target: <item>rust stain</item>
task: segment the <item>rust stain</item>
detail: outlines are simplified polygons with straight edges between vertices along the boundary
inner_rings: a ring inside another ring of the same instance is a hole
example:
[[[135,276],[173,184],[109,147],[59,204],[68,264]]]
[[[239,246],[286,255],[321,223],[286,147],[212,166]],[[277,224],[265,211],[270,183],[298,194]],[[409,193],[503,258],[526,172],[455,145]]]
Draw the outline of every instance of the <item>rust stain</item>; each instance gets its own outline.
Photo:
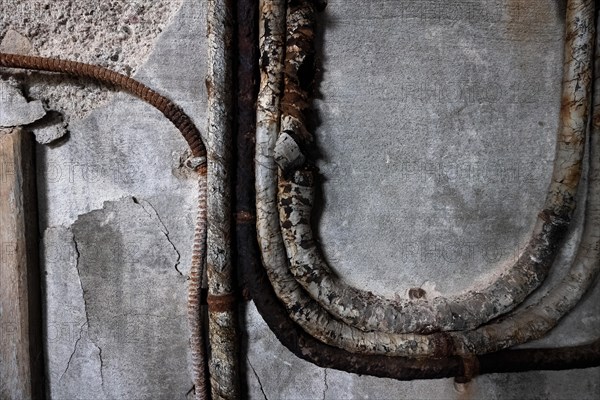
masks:
[[[463,373],[459,376],[455,376],[454,388],[458,394],[457,399],[460,400],[466,400],[474,398],[473,380],[479,373],[480,366],[478,356],[470,355],[463,358]]]
[[[228,294],[220,295],[214,295],[208,294],[207,298],[207,302],[210,312],[226,312],[232,310],[236,307],[236,296],[233,292]]]

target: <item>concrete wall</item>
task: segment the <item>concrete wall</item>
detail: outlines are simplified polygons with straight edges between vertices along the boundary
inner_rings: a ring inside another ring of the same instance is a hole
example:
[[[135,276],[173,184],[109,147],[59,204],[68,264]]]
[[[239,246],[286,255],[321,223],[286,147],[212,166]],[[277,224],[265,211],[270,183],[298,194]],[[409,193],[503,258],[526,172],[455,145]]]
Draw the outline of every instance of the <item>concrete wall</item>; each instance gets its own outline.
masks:
[[[322,121],[316,135],[322,156],[319,166],[324,177],[319,230],[325,254],[336,271],[355,286],[393,296],[405,297],[407,288],[422,287],[429,293],[453,294],[487,279],[513,260],[529,234],[550,177],[560,101],[564,1],[549,0],[377,1],[331,0],[320,22],[322,72],[319,98],[314,104]],[[185,311],[185,294],[195,212],[195,180],[182,164],[187,146],[176,130],[158,112],[129,95],[72,81],[21,73],[16,80],[25,83],[27,98],[44,100],[46,108],[64,113],[65,121],[48,122],[58,133],[67,122],[68,135],[38,149],[38,178],[43,244],[49,393],[53,399],[152,398],[185,398],[191,387]],[[0,34],[3,49],[96,62],[128,73],[180,103],[202,129],[205,125],[205,3],[197,0],[115,1],[32,1],[0,0]],[[245,309],[245,374],[249,397],[259,399],[454,399],[471,398],[534,399],[597,398],[600,394],[600,369],[482,376],[466,386],[455,387],[452,380],[405,382],[359,376],[316,367],[295,357],[279,344],[250,302]],[[600,333],[600,289],[598,285],[549,337],[530,345],[551,346],[585,343]],[[559,279],[576,247],[579,231],[575,228],[549,280]]]

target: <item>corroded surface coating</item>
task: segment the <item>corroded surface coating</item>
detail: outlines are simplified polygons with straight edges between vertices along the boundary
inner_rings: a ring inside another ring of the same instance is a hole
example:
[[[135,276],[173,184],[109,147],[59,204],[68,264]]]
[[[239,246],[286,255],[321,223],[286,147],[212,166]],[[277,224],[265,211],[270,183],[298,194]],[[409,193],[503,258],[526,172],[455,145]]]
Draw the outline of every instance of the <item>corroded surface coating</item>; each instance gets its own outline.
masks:
[[[233,301],[235,290],[235,274],[232,262],[231,206],[232,180],[232,135],[233,111],[232,106],[233,84],[232,79],[233,47],[233,2],[229,0],[210,0],[208,4],[208,69],[206,82],[208,97],[208,117],[207,140],[208,156],[207,171],[208,175],[207,210],[208,227],[207,232],[207,265],[208,287],[209,337],[211,345],[209,365],[212,399],[239,399],[238,331],[237,312]]]
[[[558,244],[563,238],[573,210],[581,171],[587,119],[591,95],[591,78],[594,31],[594,1],[569,1],[567,9],[562,115],[563,128],[559,133],[554,173],[544,209],[540,213],[532,236],[517,262],[486,286],[472,289],[453,298],[437,297],[432,299],[396,300],[355,289],[334,275],[323,259],[311,230],[311,212],[314,196],[311,192],[314,183],[311,177],[299,177],[306,183],[292,187],[283,185],[280,190],[281,223],[292,272],[305,289],[329,312],[351,325],[366,331],[375,330],[396,333],[418,332],[423,333],[472,329],[516,307],[544,281],[559,249]]]

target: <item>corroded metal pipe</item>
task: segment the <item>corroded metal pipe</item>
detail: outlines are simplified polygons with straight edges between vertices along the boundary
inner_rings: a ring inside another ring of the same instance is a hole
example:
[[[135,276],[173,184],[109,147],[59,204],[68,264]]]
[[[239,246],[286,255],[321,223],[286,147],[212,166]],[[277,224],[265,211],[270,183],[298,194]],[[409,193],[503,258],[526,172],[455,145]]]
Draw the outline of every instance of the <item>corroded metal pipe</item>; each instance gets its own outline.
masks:
[[[288,316],[286,307],[279,301],[259,260],[259,254],[255,253],[255,259],[250,258],[254,251],[251,245],[245,251],[245,262],[240,264],[244,277],[244,281],[260,314],[271,330],[285,347],[298,357],[323,368],[331,368],[358,374],[390,378],[404,381],[418,379],[438,379],[452,377],[461,377],[470,374],[466,371],[464,358],[456,356],[433,358],[390,357],[383,355],[372,355],[356,354],[323,343],[306,332]],[[552,349],[537,349],[507,350],[475,357],[477,362],[476,374],[501,373],[537,370],[553,370],[600,367],[600,338],[589,345]],[[245,238],[244,243],[251,243],[255,233],[253,228],[247,225],[239,225],[238,230],[238,237]]]
[[[287,260],[280,229],[276,202],[277,184],[277,168],[274,158],[275,141],[279,133],[279,99],[282,80],[283,44],[285,36],[285,2],[281,0],[266,0],[261,3],[261,13],[259,17],[259,32],[261,81],[257,102],[256,154],[255,158],[257,235],[262,261],[276,294],[285,305],[292,319],[313,336],[326,343],[351,351],[392,355],[424,355],[447,354],[449,350],[449,340],[444,336],[428,337],[420,335],[398,335],[376,332],[363,332],[347,325],[333,318],[305,293],[288,270]]]
[[[285,36],[285,0],[265,0],[260,3],[259,28],[260,68],[261,78],[257,102],[255,165],[256,211],[256,229],[262,262],[277,295],[286,306],[291,317],[312,335],[325,342],[339,346],[347,350],[371,353],[400,354],[412,353],[417,354],[434,354],[438,352],[445,354],[448,350],[448,341],[443,337],[429,338],[417,335],[397,337],[384,333],[366,333],[335,320],[304,292],[289,271],[281,234],[277,209],[277,167],[274,157],[274,146],[279,133],[279,100],[281,95],[283,52]]]
[[[284,69],[284,79],[283,94],[281,100],[280,134],[275,147],[275,160],[284,171],[301,166],[306,160],[304,155],[305,149],[313,141],[313,137],[307,128],[307,121],[311,108],[311,98],[316,68],[315,61],[315,41],[316,7],[312,1],[288,1],[287,15]]]
[[[460,295],[447,298],[395,300],[357,289],[348,285],[334,274],[323,258],[312,233],[310,213],[311,207],[301,193],[313,189],[296,185],[297,193],[288,192],[295,183],[282,177],[279,202],[280,221],[287,253],[291,263],[290,269],[296,279],[319,304],[336,318],[362,330],[392,333],[426,333],[472,329],[515,308],[544,281],[559,249],[559,243],[567,229],[575,204],[575,197],[580,179],[587,121],[591,96],[592,64],[595,23],[594,0],[570,0],[567,4],[562,104],[561,111],[562,127],[558,136],[553,175],[544,208],[540,213],[531,238],[517,262],[491,283],[481,288],[474,288]],[[305,4],[305,10],[293,9],[299,16],[288,15],[288,22],[300,32],[306,31],[306,14],[311,10],[310,1],[300,2]],[[288,39],[294,42],[287,47],[294,46],[296,37],[288,33]],[[314,185],[313,179],[305,179],[305,185]],[[301,90],[294,84],[294,94]],[[294,119],[295,125],[300,123],[298,119]]]
[[[236,399],[240,397],[239,389],[239,332],[237,310],[235,299],[235,271],[232,261],[231,209],[233,102],[233,61],[234,9],[232,0],[208,0],[208,72],[206,81],[208,96],[208,119],[207,146],[208,156],[207,245],[208,305],[210,350],[209,365],[212,399]]]
[[[567,275],[540,300],[535,304],[502,318],[498,321],[461,334],[457,346],[463,347],[463,352],[471,352],[484,348],[488,351],[495,351],[542,337],[557,325],[558,321],[574,308],[596,281],[600,272],[600,40],[596,40],[595,73],[595,80],[593,100],[593,114],[589,142],[589,160],[587,197],[583,232],[576,256]]]

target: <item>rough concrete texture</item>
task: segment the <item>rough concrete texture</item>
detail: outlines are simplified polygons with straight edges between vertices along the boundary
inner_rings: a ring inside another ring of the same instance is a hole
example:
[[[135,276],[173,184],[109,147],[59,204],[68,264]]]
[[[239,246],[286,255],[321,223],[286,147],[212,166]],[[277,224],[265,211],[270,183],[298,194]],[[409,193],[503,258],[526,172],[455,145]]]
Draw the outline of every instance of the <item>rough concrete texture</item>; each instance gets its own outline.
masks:
[[[32,124],[28,125],[28,127],[34,134],[36,141],[41,144],[52,144],[67,135],[68,133],[67,129],[68,125],[64,119],[63,115],[54,111],[49,111],[44,118]]]
[[[331,1],[320,22],[322,74],[317,108],[321,123],[316,135],[323,157],[319,164],[324,178],[318,229],[326,256],[337,272],[355,286],[393,296],[405,296],[408,288],[421,286],[429,293],[453,294],[485,280],[515,258],[542,203],[551,170],[560,98],[564,1],[549,0],[415,1],[409,0]],[[190,260],[196,198],[194,177],[182,165],[186,146],[176,130],[156,111],[128,95],[86,88],[79,82],[54,78],[48,83],[38,75],[20,75],[34,86],[26,97],[47,101],[70,120],[68,140],[38,148],[38,180],[45,280],[48,391],[52,399],[184,398],[190,389],[185,318],[185,277]],[[96,62],[127,72],[128,65],[137,78],[180,103],[203,130],[205,123],[205,3],[196,1],[97,2],[72,0],[63,2],[2,0],[0,37],[11,28],[29,40],[32,53]],[[452,380],[399,382],[322,369],[298,359],[281,346],[250,303],[245,314],[246,386],[251,399],[595,399],[600,395],[600,369],[482,376],[464,387],[455,387]],[[587,342],[600,332],[599,285],[550,337],[532,345],[563,345]],[[576,247],[578,232],[576,228],[550,279],[556,282]],[[129,19],[137,3],[145,6],[141,26]],[[17,12],[23,3],[36,13],[24,20]],[[119,40],[121,27],[131,27],[132,35]],[[45,3],[53,13],[40,12]],[[110,59],[121,46],[116,62]],[[64,8],[65,18],[55,15]]]
[[[543,202],[551,171],[558,118],[562,62],[562,22],[556,0],[521,3],[518,18],[510,15],[517,2],[484,1],[480,2],[450,1],[444,7],[433,2],[383,1],[364,6],[361,2],[335,1],[328,3],[324,36],[322,98],[317,104],[323,122],[317,135],[324,157],[320,166],[324,176],[324,211],[320,226],[326,253],[338,272],[354,285],[390,295],[428,282],[445,296],[471,286],[475,280],[515,260]],[[356,55],[351,62],[339,62],[350,54]],[[382,274],[377,264],[395,273]],[[369,245],[356,245],[362,237]]]
[[[181,4],[181,0],[119,0],[99,2],[94,0],[0,0],[0,38],[8,39],[3,45],[2,51],[66,58],[73,60],[98,64],[129,75],[134,74],[149,55],[154,40],[170,21]],[[25,74],[22,78],[30,82],[30,96],[44,99],[50,108],[63,113],[71,118],[84,116],[99,105],[108,102],[108,93],[101,88],[76,79],[64,80]],[[48,85],[49,80],[55,84]]]
[[[0,80],[0,127],[11,127],[25,125],[35,122],[45,116],[46,112],[43,107],[41,101],[37,100],[29,102],[18,89],[5,80]]]
[[[24,126],[33,132],[38,143],[43,144],[49,144],[54,142],[63,137],[67,134],[67,124],[61,114],[55,111],[47,112],[40,100],[27,101],[14,79],[4,80],[0,79],[0,127],[5,127]]]

